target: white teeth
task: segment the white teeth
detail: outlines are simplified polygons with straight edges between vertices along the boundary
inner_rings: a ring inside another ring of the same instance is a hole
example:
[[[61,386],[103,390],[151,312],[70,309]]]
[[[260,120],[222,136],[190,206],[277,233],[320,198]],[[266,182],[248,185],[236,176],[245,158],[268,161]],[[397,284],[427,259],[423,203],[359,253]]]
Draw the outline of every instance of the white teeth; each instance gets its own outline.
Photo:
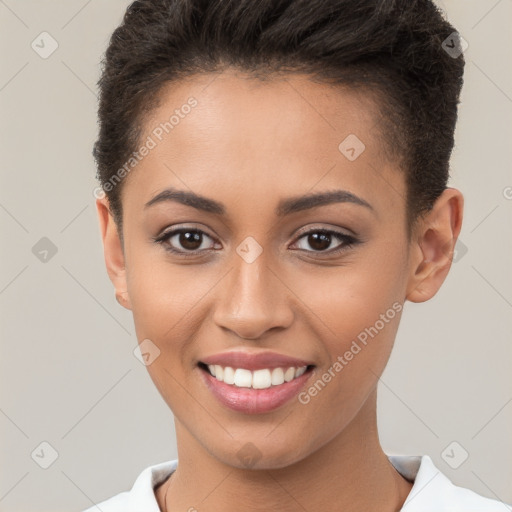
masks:
[[[305,373],[307,367],[300,367],[295,370],[295,378],[299,377]]]
[[[223,379],[226,384],[234,384],[235,380],[234,378],[235,372],[233,368],[231,367],[226,367],[225,369],[224,367],[224,372]]]
[[[269,369],[261,369],[253,371],[241,368],[223,367],[219,365],[208,365],[209,372],[218,380],[230,385],[256,389],[265,389],[270,387],[281,385],[303,375],[307,371],[307,366]]]
[[[217,379],[218,380],[222,381],[223,379],[223,367],[219,366],[220,365],[215,365],[215,376]]]
[[[291,367],[290,367],[285,371],[284,376],[284,380],[287,382],[291,381],[295,376],[295,368]]]
[[[234,385],[240,387],[252,387],[252,371],[245,369],[236,369],[234,376]]]
[[[271,384],[274,385],[280,385],[284,383],[284,373],[282,368],[276,368],[272,371],[271,380]]]
[[[266,369],[258,370],[253,372],[252,381],[252,387],[255,389],[263,389],[271,387],[271,375],[270,370]]]

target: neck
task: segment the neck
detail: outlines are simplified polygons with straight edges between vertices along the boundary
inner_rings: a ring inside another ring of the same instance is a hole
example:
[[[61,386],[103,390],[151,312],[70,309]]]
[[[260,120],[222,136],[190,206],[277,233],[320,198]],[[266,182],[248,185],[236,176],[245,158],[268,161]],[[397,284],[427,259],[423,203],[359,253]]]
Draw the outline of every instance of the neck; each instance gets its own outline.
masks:
[[[376,392],[374,392],[353,420],[344,430],[323,446],[305,458],[285,468],[257,470],[242,469],[224,464],[203,449],[180,423],[176,421],[176,431],[178,443],[178,467],[172,477],[157,490],[157,497],[161,510],[168,512],[194,510],[233,512],[239,510],[241,502],[245,511],[278,510],[285,512],[301,510],[333,510],[332,504],[336,502],[336,509],[351,512],[374,509],[383,512],[399,511],[413,486],[394,469],[380,445],[377,432],[376,417]]]

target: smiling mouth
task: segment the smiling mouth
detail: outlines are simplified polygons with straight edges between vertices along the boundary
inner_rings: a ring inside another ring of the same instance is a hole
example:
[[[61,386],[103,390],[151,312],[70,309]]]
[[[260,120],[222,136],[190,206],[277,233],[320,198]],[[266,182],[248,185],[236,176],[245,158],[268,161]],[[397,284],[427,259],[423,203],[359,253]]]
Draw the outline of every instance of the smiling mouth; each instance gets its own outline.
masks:
[[[298,378],[313,369],[314,365],[280,367],[274,368],[264,368],[252,371],[245,368],[235,368],[230,366],[212,365],[208,365],[200,361],[198,365],[201,369],[219,381],[237,388],[249,388],[257,390],[262,389],[275,388]]]

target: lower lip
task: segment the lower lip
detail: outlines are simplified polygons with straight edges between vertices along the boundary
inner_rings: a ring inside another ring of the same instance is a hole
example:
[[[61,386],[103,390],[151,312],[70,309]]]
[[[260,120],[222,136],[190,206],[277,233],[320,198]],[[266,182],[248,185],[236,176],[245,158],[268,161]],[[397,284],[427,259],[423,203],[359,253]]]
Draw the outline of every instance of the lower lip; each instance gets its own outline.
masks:
[[[203,378],[207,386],[220,403],[235,411],[250,414],[259,414],[273,411],[287,402],[297,395],[310,376],[311,370],[306,371],[303,375],[290,381],[277,386],[272,386],[265,389],[257,389],[241,387],[230,385],[218,380],[205,370],[199,368]]]

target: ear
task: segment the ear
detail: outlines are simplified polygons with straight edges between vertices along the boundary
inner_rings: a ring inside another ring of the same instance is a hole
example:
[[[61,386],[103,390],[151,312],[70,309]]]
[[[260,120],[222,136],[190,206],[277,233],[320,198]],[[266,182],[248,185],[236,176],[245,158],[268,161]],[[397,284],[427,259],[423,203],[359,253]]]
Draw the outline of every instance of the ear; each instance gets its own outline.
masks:
[[[127,309],[131,309],[131,305],[127,289],[125,258],[124,252],[116,224],[112,215],[107,197],[96,200],[96,205],[100,227],[100,231],[103,243],[105,263],[109,277],[114,286],[115,290],[116,298],[121,305]]]
[[[411,243],[410,260],[411,270],[407,288],[406,299],[412,302],[423,302],[428,300],[436,294],[444,281],[451,267],[456,242],[462,226],[463,208],[464,201],[462,193],[458,189],[446,188],[437,200],[431,210],[420,220],[414,231]]]

